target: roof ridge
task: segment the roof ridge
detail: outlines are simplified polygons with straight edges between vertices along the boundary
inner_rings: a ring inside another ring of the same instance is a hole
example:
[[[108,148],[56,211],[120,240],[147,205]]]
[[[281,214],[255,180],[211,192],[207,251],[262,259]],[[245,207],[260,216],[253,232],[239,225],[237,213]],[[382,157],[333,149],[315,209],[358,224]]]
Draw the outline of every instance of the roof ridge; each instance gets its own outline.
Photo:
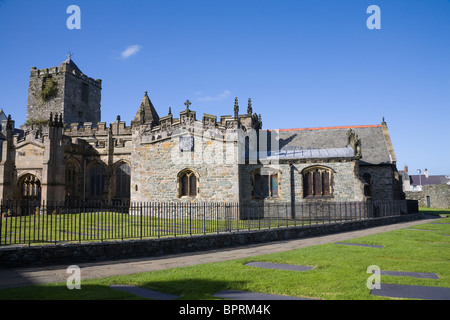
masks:
[[[321,127],[301,128],[281,129],[270,129],[267,131],[276,131],[274,130],[281,131],[298,131],[317,130],[322,130],[339,129],[343,129],[362,128],[369,128],[382,127],[382,125],[355,125],[351,126],[339,126],[325,127]]]

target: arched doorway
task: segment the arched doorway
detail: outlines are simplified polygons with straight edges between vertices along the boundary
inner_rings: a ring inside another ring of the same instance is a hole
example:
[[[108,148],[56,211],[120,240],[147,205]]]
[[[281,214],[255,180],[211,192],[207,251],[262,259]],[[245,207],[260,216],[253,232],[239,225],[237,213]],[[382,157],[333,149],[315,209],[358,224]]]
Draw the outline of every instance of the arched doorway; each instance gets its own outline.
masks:
[[[31,174],[27,174],[20,178],[18,185],[20,194],[19,199],[22,201],[26,201],[30,202],[31,201],[40,203],[41,198],[41,183],[39,179],[35,175]]]

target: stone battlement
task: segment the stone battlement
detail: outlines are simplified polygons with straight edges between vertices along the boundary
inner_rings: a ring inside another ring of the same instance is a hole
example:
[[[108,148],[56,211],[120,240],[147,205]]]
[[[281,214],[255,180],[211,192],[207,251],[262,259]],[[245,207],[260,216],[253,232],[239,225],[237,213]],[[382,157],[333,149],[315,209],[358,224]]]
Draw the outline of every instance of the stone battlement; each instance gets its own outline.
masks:
[[[70,136],[81,136],[104,135],[110,135],[108,134],[117,135],[132,135],[131,126],[126,126],[126,121],[116,121],[107,126],[105,122],[99,122],[95,124],[91,122],[84,122],[83,124],[77,123],[71,123],[70,126],[65,128],[64,134]]]
[[[196,112],[188,109],[180,112],[179,118],[173,118],[172,114],[159,118],[159,124],[157,125],[146,123],[133,123],[133,126],[139,126],[139,130],[143,143],[151,143],[166,139],[171,137],[182,131],[211,131],[212,136],[211,137],[215,139],[225,139],[227,130],[234,130],[239,128],[250,129],[250,128],[257,129],[261,128],[260,118],[255,114],[248,114],[240,115],[236,118],[230,115],[226,115],[220,116],[220,120],[218,121],[216,116],[209,114],[204,114],[201,120],[196,119]]]
[[[62,73],[67,73],[71,74],[80,79],[99,88],[101,88],[102,84],[102,80],[100,79],[94,79],[85,75],[77,70],[73,69],[68,65],[66,64],[62,64],[61,66],[48,68],[38,69],[36,67],[32,67],[31,70],[30,76],[33,77],[38,76],[38,77],[42,76],[43,77],[47,75],[54,75]]]

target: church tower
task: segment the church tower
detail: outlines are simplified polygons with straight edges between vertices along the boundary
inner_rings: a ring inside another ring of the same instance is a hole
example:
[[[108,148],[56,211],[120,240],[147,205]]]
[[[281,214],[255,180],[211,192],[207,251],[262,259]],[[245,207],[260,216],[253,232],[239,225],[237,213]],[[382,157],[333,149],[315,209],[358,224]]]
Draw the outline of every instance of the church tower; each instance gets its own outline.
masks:
[[[101,121],[101,97],[102,81],[99,79],[95,80],[85,75],[74,62],[70,56],[58,66],[47,69],[38,70],[36,67],[32,67],[30,76],[27,109],[27,125],[36,124],[45,124],[50,117],[50,114],[62,114],[64,123],[66,126],[72,123],[78,123],[91,122],[94,126]]]

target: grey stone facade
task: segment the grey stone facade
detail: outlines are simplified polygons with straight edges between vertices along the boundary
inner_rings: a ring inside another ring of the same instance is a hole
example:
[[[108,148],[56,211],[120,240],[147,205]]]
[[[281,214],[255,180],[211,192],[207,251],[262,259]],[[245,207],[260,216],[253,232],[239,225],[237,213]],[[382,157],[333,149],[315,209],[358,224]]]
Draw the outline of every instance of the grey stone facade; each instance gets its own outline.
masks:
[[[61,114],[65,124],[90,122],[95,125],[101,121],[101,97],[102,81],[99,79],[95,80],[83,74],[73,61],[69,58],[57,67],[39,70],[34,67],[31,70],[28,94],[27,111],[27,121],[29,124],[36,123],[42,123],[48,120],[51,114]],[[44,94],[46,85],[48,92],[47,97]],[[50,86],[53,86],[53,90],[48,90]]]
[[[401,182],[395,165],[396,160],[386,123],[380,125],[286,130],[262,130],[261,116],[254,113],[250,98],[246,113],[239,113],[239,105],[236,97],[233,115],[217,116],[206,114],[199,120],[188,99],[184,108],[176,118],[170,110],[167,116],[159,116],[146,91],[129,126],[119,118],[109,125],[100,121],[101,80],[94,80],[84,75],[70,58],[57,67],[40,70],[32,67],[27,108],[27,124],[16,130],[12,117],[2,120],[0,176],[0,199],[6,199],[47,201],[66,200],[82,201],[91,200],[144,202],[159,201],[193,202],[218,201],[241,203],[285,203],[382,200],[402,199]]]
[[[441,209],[450,209],[450,185],[446,184],[442,184],[438,185],[424,185],[422,191],[405,191],[405,195],[406,199],[413,200],[418,200],[419,206],[424,207],[436,208]]]

